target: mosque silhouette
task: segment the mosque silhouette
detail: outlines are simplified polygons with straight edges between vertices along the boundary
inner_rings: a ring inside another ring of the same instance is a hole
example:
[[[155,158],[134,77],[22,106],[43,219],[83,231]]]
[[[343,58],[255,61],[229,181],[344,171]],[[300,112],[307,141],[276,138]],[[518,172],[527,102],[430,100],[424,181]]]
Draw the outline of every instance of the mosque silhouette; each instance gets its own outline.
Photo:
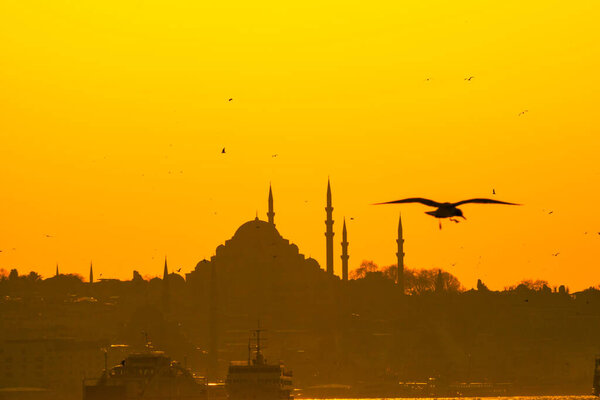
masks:
[[[276,228],[272,187],[269,187],[267,221],[260,220],[257,215],[255,219],[243,223],[236,231],[232,238],[216,248],[215,255],[209,260],[201,260],[192,272],[186,274],[186,281],[191,283],[195,281],[205,281],[212,273],[213,267],[221,275],[225,276],[230,284],[238,282],[243,285],[259,277],[262,284],[273,280],[283,285],[295,283],[297,285],[312,284],[320,280],[327,281],[340,279],[334,272],[334,226],[331,186],[329,180],[327,185],[325,230],[326,244],[326,268],[322,269],[317,261],[300,253],[298,246],[283,238]],[[342,227],[341,256],[342,263],[341,280],[348,281],[348,260],[349,262],[347,231],[345,220]],[[398,250],[396,254],[398,259],[398,286],[403,292],[403,250],[402,225],[400,219],[398,227]]]

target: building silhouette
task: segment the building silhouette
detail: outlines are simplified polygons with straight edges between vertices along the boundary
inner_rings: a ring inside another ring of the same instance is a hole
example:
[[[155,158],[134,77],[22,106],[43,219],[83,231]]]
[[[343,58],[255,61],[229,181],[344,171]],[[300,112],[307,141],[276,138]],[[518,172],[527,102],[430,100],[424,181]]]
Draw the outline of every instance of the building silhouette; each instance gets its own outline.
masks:
[[[89,282],[91,285],[94,281],[93,268],[92,262],[91,261],[90,266],[89,278]]]

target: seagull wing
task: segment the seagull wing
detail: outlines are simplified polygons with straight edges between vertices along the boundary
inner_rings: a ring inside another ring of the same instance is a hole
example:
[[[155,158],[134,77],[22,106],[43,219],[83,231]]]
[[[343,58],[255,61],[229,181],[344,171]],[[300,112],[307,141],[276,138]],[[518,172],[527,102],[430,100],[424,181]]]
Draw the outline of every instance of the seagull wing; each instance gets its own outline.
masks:
[[[516,205],[520,205],[520,204],[505,202],[491,199],[481,198],[475,198],[473,199],[465,200],[457,202],[452,204],[454,207],[464,204],[469,203],[490,204],[495,204]]]
[[[435,202],[435,201],[423,198],[408,198],[404,199],[392,201],[380,203],[375,203],[375,205],[389,204],[408,203],[420,203],[428,206],[435,207],[440,207],[442,203]]]

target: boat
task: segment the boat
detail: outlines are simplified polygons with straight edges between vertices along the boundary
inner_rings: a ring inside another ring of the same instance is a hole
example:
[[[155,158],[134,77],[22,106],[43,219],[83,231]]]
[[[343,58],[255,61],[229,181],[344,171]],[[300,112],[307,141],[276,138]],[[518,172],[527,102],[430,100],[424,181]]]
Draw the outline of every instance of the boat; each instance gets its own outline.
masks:
[[[253,331],[256,345],[252,346],[252,338],[249,340],[247,361],[232,361],[229,366],[225,385],[229,400],[289,400],[293,399],[292,393],[292,372],[287,370],[284,365],[280,362],[276,364],[269,364],[262,354],[261,345],[261,329],[257,329]]]
[[[129,355],[118,365],[110,369],[106,368],[100,378],[91,382],[84,380],[83,387],[83,400],[138,400],[142,399],[165,400],[207,400],[207,385],[205,379],[196,377],[187,369],[160,351],[154,351],[148,345],[146,351]]]

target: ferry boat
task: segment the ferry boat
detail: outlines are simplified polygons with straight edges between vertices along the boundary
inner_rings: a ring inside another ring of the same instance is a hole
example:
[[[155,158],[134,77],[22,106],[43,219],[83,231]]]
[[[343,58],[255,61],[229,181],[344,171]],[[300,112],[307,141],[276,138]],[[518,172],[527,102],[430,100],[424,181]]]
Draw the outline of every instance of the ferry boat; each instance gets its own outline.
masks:
[[[249,340],[248,353],[248,361],[232,361],[229,366],[226,382],[226,388],[229,400],[290,400],[294,398],[291,394],[292,388],[292,372],[286,370],[284,365],[281,362],[277,364],[269,364],[261,352],[261,329],[253,330],[256,341],[255,347]]]
[[[161,351],[151,350],[148,345],[147,351],[140,353],[135,353],[128,356],[118,365],[109,370],[105,369],[101,377],[93,382],[84,381],[83,388],[83,400],[135,400],[142,399],[165,400],[207,400],[207,385],[204,378],[196,378],[190,371],[168,357]]]

